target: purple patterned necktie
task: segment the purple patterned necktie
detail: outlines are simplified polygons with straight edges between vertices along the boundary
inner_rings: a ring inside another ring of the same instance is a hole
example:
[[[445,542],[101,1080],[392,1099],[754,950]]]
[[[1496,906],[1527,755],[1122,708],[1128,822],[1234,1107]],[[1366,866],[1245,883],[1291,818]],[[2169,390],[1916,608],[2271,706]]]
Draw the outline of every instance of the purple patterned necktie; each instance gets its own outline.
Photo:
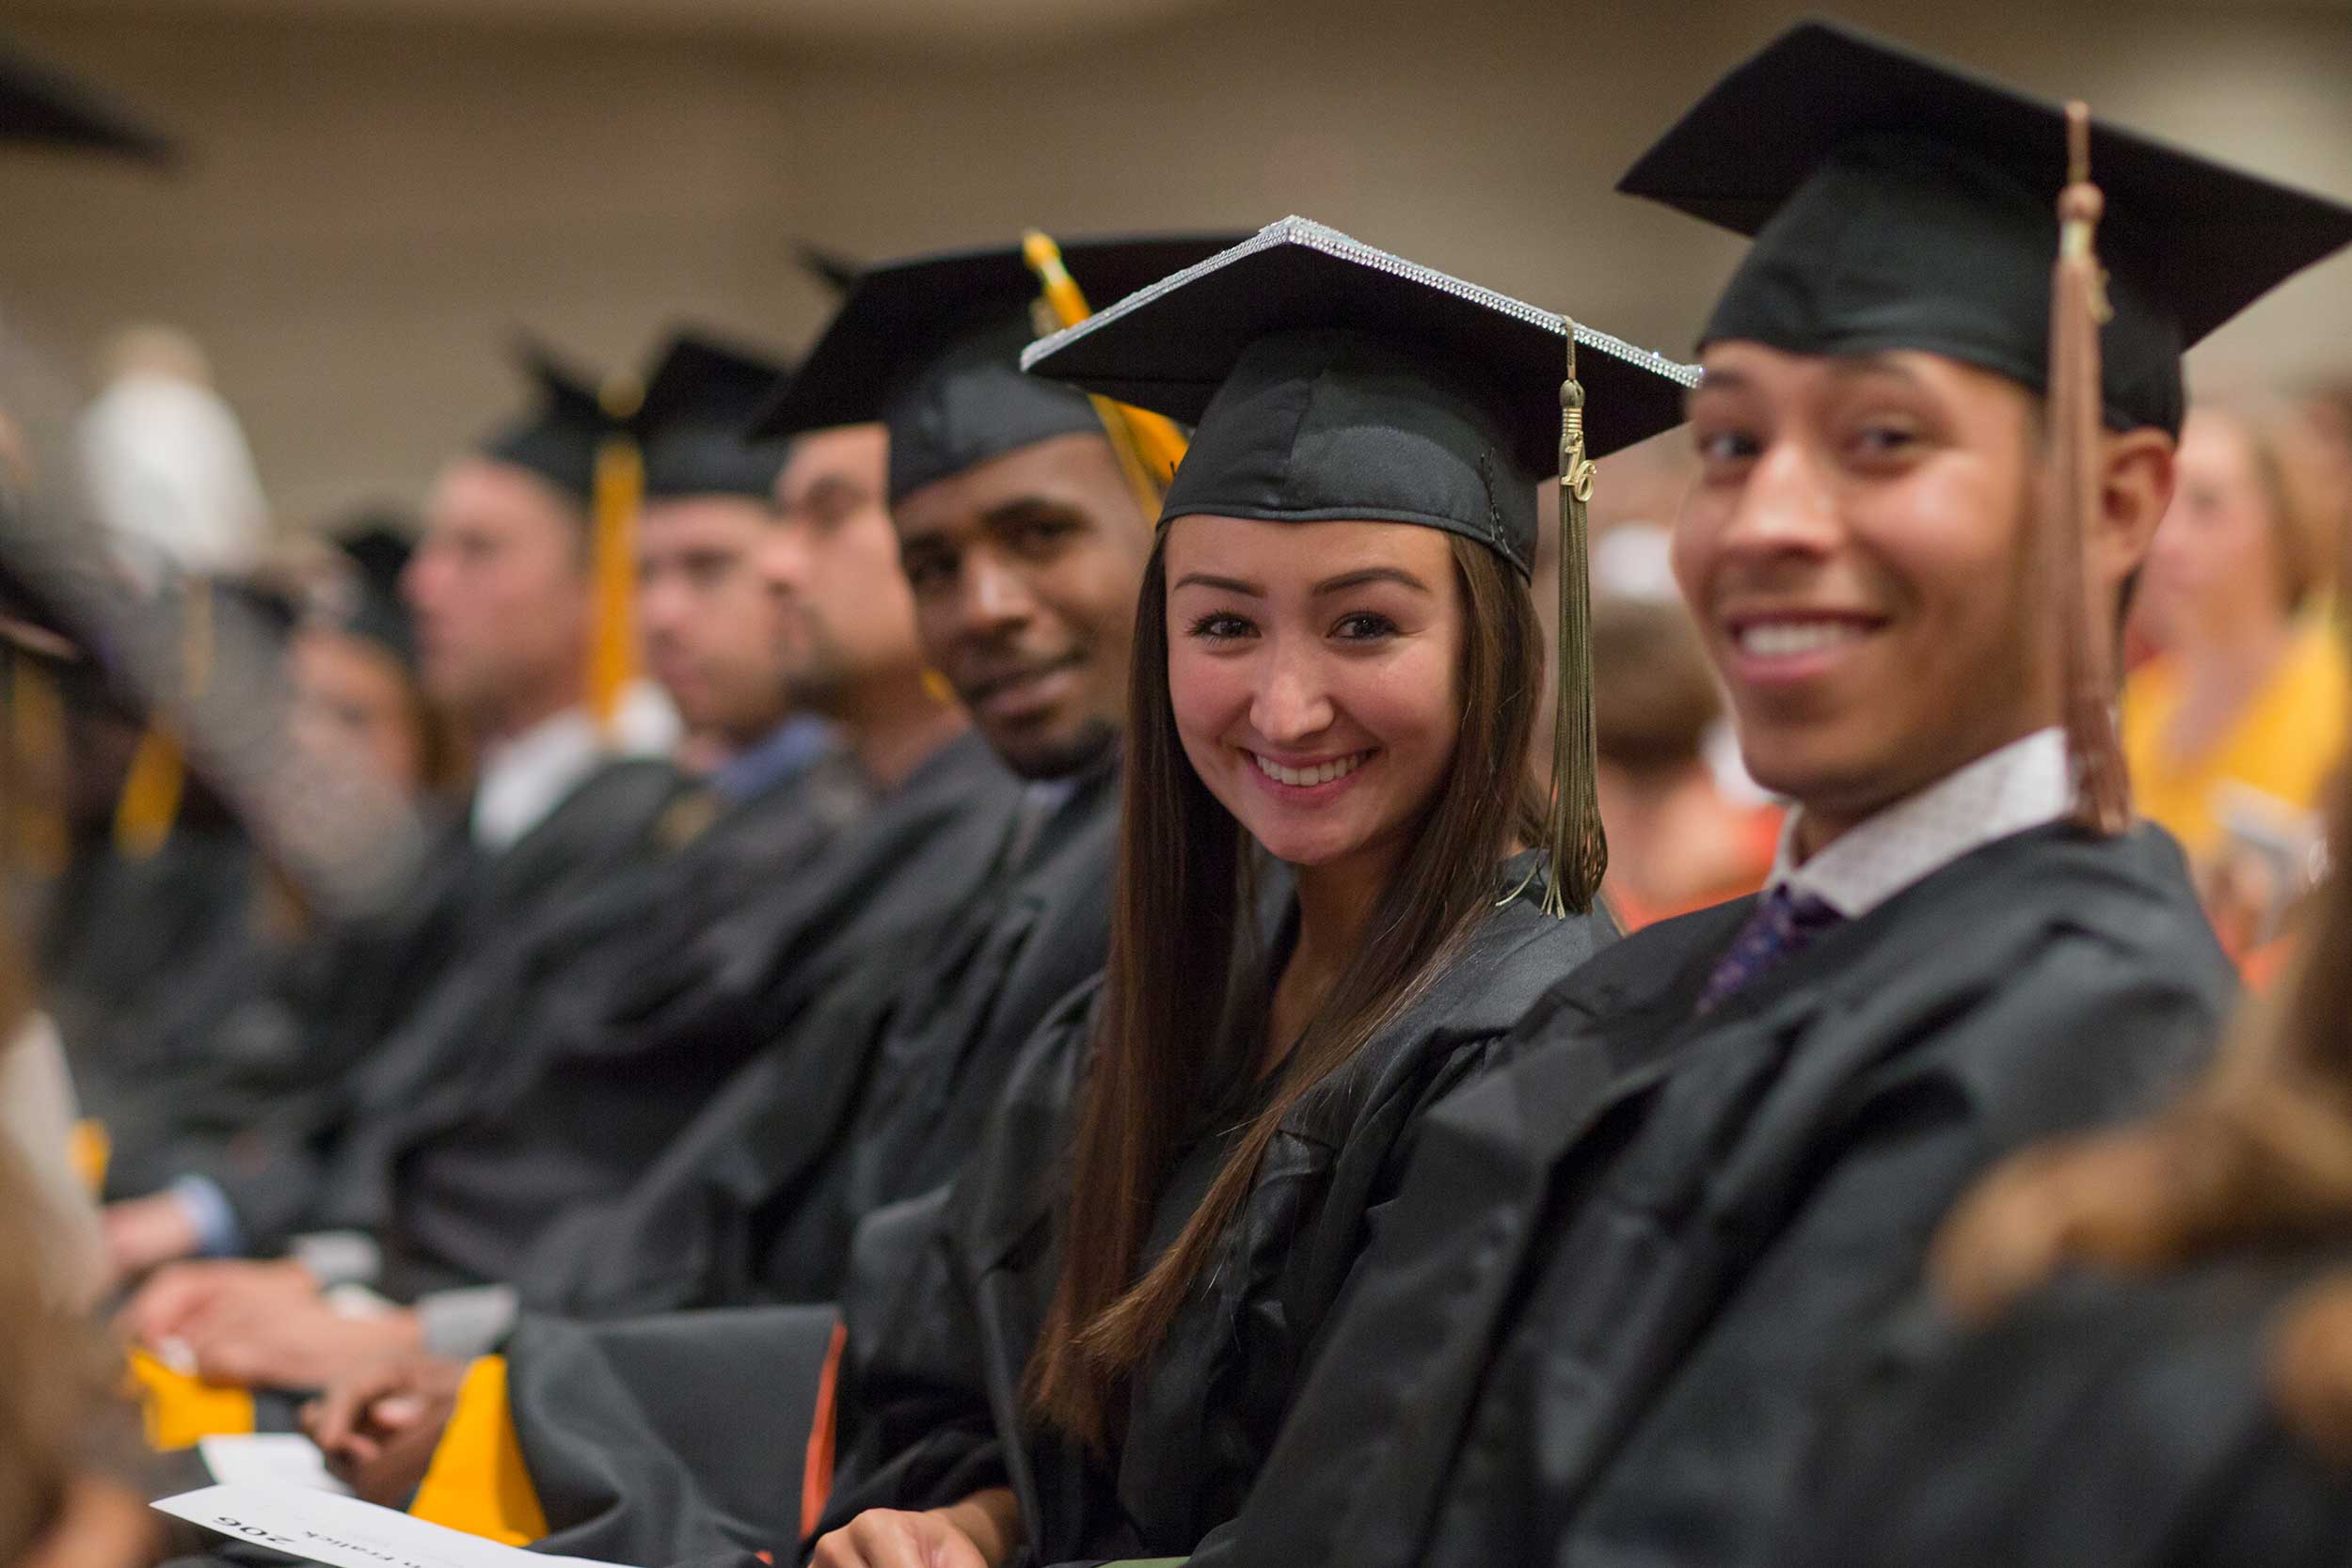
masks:
[[[1836,910],[1816,895],[1793,890],[1785,882],[1769,890],[1711,972],[1695,1011],[1703,1016],[1844,918]]]

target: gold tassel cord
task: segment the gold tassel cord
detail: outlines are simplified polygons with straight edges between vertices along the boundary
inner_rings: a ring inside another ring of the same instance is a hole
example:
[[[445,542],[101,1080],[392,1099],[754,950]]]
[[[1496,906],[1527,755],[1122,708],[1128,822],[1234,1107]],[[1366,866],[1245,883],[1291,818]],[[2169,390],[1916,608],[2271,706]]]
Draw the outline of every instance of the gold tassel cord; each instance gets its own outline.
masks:
[[[2124,832],[2132,820],[2129,786],[2113,718],[2111,642],[2090,601],[2088,550],[2101,509],[2101,454],[2104,439],[2100,327],[2110,314],[2094,241],[2105,198],[2090,178],[2090,116],[2078,101],[2068,105],[2069,179],[2058,198],[2059,247],[2053,272],[2048,408],[2051,439],[2049,515],[2042,527],[2045,590],[2052,597],[2066,739],[2076,777],[2073,818],[2084,830],[2108,837]]]
[[[1567,365],[1561,389],[1559,610],[1553,755],[1548,845],[1552,871],[1543,908],[1554,916],[1589,911],[1605,875],[1608,854],[1596,794],[1597,745],[1591,676],[1588,508],[1596,470],[1585,451],[1583,390],[1577,376],[1575,324],[1567,325]]]
[[[183,750],[158,712],[140,737],[117,800],[111,838],[118,854],[130,861],[144,861],[158,853],[170,837],[185,796],[186,764]],[[181,689],[190,702],[202,696],[208,689],[214,655],[212,584],[201,577],[189,576],[177,583],[183,620]]]
[[[1168,486],[1188,446],[1179,427],[1163,416],[1092,394],[1089,395],[1124,474],[1148,516],[1156,519]],[[1039,279],[1043,315],[1054,326],[1065,328],[1085,321],[1092,314],[1081,290],[1068,271],[1057,245],[1041,230],[1025,230],[1022,243],[1025,261]]]
[[[593,605],[588,688],[592,714],[608,738],[613,735],[623,700],[639,672],[634,613],[635,532],[644,492],[644,460],[638,441],[623,427],[603,439],[596,453],[593,495],[592,539]],[[605,413],[619,428],[634,417],[642,401],[642,389],[628,378],[616,378],[604,391]]]

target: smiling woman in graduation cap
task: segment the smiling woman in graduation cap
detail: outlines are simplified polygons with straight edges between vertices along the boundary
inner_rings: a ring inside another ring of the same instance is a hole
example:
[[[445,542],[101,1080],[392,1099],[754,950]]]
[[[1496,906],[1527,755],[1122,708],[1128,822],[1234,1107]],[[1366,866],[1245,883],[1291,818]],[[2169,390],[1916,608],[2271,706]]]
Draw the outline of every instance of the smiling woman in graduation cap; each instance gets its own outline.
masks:
[[[1532,997],[1613,934],[1592,902],[1601,847],[1589,816],[1589,688],[1564,680],[1573,784],[1555,830],[1528,758],[1542,673],[1529,576],[1538,485],[1557,471],[1572,332],[1581,409],[1567,467],[1674,423],[1688,371],[1541,311],[1291,218],[1031,349],[1028,369],[1199,426],[1167,495],[1137,610],[1121,847],[1107,975],[1032,1045],[1031,1069],[955,1196],[943,1236],[962,1297],[904,1315],[905,1342],[855,1347],[862,1408],[816,1561],[997,1563],[1190,1552],[1232,1517],[1249,1487],[1324,1313],[1351,1276],[1373,1215],[1397,1180],[1422,1105],[1472,1072]]]
[[[1419,1157],[1239,1525],[1237,1560],[1264,1563],[1754,1562],[1790,1505],[1799,1456],[1850,1352],[1912,1284],[1940,1212],[1988,1161],[2030,1136],[2122,1116],[2201,1058],[2228,1005],[2233,982],[2169,838],[2131,823],[2109,717],[2116,608],[2169,492],[2184,347],[2280,277],[2352,236],[2352,214],[2102,126],[1842,28],[1796,27],[1714,88],[1627,176],[1623,187],[1756,237],[1700,337],[1705,378],[1689,404],[1701,473],[1675,531],[1675,569],[1727,689],[1750,771],[1796,800],[1767,894],[1645,928],[1553,990],[1520,1026],[1512,1061],[1427,1117]],[[2112,270],[2103,333],[2096,230]]]

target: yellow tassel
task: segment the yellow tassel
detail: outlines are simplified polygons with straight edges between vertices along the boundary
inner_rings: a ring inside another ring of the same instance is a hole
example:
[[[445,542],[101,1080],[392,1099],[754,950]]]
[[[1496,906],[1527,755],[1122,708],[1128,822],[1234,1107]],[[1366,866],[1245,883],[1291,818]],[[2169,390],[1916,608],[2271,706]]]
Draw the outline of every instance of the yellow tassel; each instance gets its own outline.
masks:
[[[2109,313],[2094,240],[2105,199],[2089,172],[2090,111],[2079,102],[2068,105],[2069,181],[2058,200],[2061,242],[2053,273],[2048,409],[2051,437],[2049,514],[2042,528],[2044,580],[2053,595],[2065,732],[2075,775],[2074,822],[2095,834],[2113,835],[2128,830],[2132,815],[2128,780],[2112,716],[2111,647],[2089,601],[2087,552],[2102,505],[2103,399],[2099,328]]]
[[[1156,413],[1089,395],[1123,471],[1148,517],[1157,518],[1167,487],[1187,450],[1187,441],[1174,422]],[[1057,245],[1041,230],[1031,229],[1023,233],[1023,249],[1025,261],[1040,279],[1045,317],[1057,327],[1065,328],[1088,320],[1091,312],[1080,288],[1067,270]]]
[[[594,599],[588,686],[591,712],[609,737],[612,733],[624,696],[639,673],[634,617],[635,530],[644,494],[644,458],[637,441],[623,430],[604,439],[597,452],[594,483],[592,564]],[[615,378],[604,393],[605,413],[618,425],[633,417],[642,402],[642,388],[627,378]]]
[[[103,1123],[94,1118],[83,1118],[75,1123],[70,1132],[69,1158],[77,1178],[93,1199],[102,1199],[112,1153],[111,1138]]]
[[[157,853],[169,838],[185,797],[186,765],[181,747],[159,721],[152,721],[142,736],[119,797],[112,832],[115,848],[125,860],[143,861]],[[183,693],[191,701],[203,695],[208,687],[215,649],[211,583],[201,578],[188,577],[177,584],[183,616],[181,682]]]
[[[150,727],[142,736],[127,771],[113,820],[113,842],[117,852],[126,860],[144,861],[158,852],[170,836],[185,792],[185,764],[176,741],[160,728]]]
[[[477,1358],[468,1370],[452,1414],[408,1512],[417,1518],[515,1546],[526,1545],[548,1533],[543,1505],[534,1489],[513,1420],[508,1392],[508,1364],[501,1355]]]

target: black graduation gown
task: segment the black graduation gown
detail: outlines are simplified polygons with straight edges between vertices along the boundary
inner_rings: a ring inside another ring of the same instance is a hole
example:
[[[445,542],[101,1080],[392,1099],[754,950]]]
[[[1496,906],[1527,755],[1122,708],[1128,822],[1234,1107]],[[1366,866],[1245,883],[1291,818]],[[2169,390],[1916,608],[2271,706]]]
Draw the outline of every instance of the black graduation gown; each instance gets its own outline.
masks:
[[[371,1047],[386,1035],[418,988],[430,982],[451,959],[452,890],[472,852],[461,830],[443,814],[430,852],[401,899],[367,918],[330,921],[302,932],[272,933],[256,914],[225,924],[179,982],[129,1015],[118,1031],[116,1057],[121,1070],[86,1087],[85,1107],[105,1123],[114,1143],[107,1185],[111,1196],[135,1196],[191,1172],[231,1183],[245,1167],[267,1162],[272,1139],[304,1140],[335,1124],[349,1078]]]
[[[799,884],[868,809],[871,792],[848,758],[834,752],[750,798],[722,806],[702,790],[683,794],[653,827],[654,852],[618,863],[496,945],[475,955],[411,1029],[402,1047],[433,1063],[413,1092],[372,1108],[354,1133],[317,1213],[321,1224],[373,1230],[386,1248],[384,1287],[396,1293],[500,1277],[536,1229],[565,1206],[604,1196],[659,1153],[734,1065],[725,1051],[645,1060],[606,1036],[600,1017],[614,978],[662,962],[691,943],[699,933],[776,885]]]
[[[2077,1275],[2039,1292],[1984,1333],[1963,1333],[1924,1303],[1905,1314],[1837,1402],[1776,1561],[1788,1568],[1994,1563],[2009,1568],[2314,1568],[2352,1561],[2352,1494],[2343,1471],[2321,1460],[2280,1427],[2264,1392],[2265,1358],[2287,1300],[2323,1275],[2344,1279],[2352,1256],[2340,1248],[2313,1255],[2225,1257],[2161,1279],[2124,1281]]]
[[[2202,1059],[2231,1003],[2235,981],[2198,909],[2176,846],[2151,827],[2102,843],[2059,825],[2011,836],[1960,858],[1764,975],[1705,1020],[1692,1017],[1696,995],[1754,902],[1752,898],[1646,928],[1558,988],[1525,1021],[1508,1065],[1432,1116],[1419,1164],[1232,1542],[1230,1557],[1250,1563],[1741,1563],[1766,1552],[1834,1365],[1910,1287],[1930,1235],[1952,1198],[1992,1160],[2029,1140],[2143,1109]]]
[[[413,895],[421,907],[445,900],[435,916],[437,965],[393,977],[395,1004],[389,1027],[352,1053],[359,1061],[328,1108],[305,1103],[245,1136],[230,1166],[215,1171],[237,1214],[249,1254],[263,1255],[278,1251],[294,1233],[317,1227],[329,1172],[342,1160],[344,1144],[373,1106],[397,1104],[429,1077],[435,1059],[419,1047],[418,1022],[454,987],[463,986],[469,962],[479,954],[496,951],[511,933],[533,927],[612,869],[652,852],[654,828],[677,796],[679,778],[666,762],[625,758],[605,764],[583,780],[523,837],[496,855],[471,846],[462,823],[453,825],[429,876]]]
[[[573,1209],[619,1199],[733,1074],[781,1034],[854,961],[977,892],[1019,792],[987,747],[968,734],[940,749],[846,833],[819,833],[786,863],[736,874],[756,895],[725,911],[707,905],[715,866],[745,861],[741,831],[693,847],[663,874],[588,890],[553,937],[491,980],[491,1011],[518,1015],[511,1027],[485,1026],[480,1012],[448,1036],[461,1067],[384,1119],[328,1216],[377,1230],[388,1244],[386,1284],[396,1294],[511,1278],[536,1234]],[[696,946],[749,912],[772,946],[757,955],[757,988],[717,1012],[691,995],[684,1019],[639,1010],[645,993],[670,1000],[677,973],[697,973]],[[617,924],[618,952],[574,933]],[[677,918],[647,921],[651,908]]]
[[[1029,1533],[1025,1562],[1190,1554],[1230,1527],[1320,1345],[1329,1311],[1390,1222],[1386,1213],[1429,1104],[1485,1068],[1498,1042],[1542,991],[1615,935],[1605,913],[1556,920],[1540,912],[1538,885],[1493,912],[1424,995],[1291,1114],[1211,1267],[1159,1347],[1131,1381],[1116,1465],[1107,1467],[1025,1419],[1018,1391],[1056,1279],[1055,1192],[1092,998],[1076,999],[1039,1040],[985,1147],[939,1212],[886,1211],[861,1231],[848,1316],[852,1383],[844,1400],[846,1447],[823,1529],[873,1507],[931,1509],[993,1484],[1013,1489]],[[1149,1235],[1164,1246],[1204,1194],[1220,1150],[1209,1138],[1184,1162],[1158,1203]],[[1503,868],[1502,888],[1516,887],[1535,859],[1523,855]]]
[[[838,1294],[852,1227],[866,1213],[948,1180],[974,1145],[1019,1050],[1054,1005],[1103,966],[1119,798],[1115,768],[1096,768],[1041,820],[1010,823],[994,854],[973,857],[983,874],[968,896],[945,897],[969,882],[975,867],[958,866],[938,887],[945,902],[920,928],[871,945],[794,1029],[764,1049],[619,1203],[579,1212],[543,1233],[514,1278],[531,1310],[597,1319],[768,1301],[829,1302]]]
[[[137,1008],[184,981],[196,958],[214,949],[220,933],[244,922],[258,875],[252,844],[231,823],[181,822],[150,858],[132,860],[118,853],[103,827],[87,835],[57,884],[50,890],[36,953],[45,1008],[56,1022],[77,1080],[103,1096],[116,1082],[133,1087],[136,1069],[118,1060],[118,1035]]]
[[[1120,796],[1114,768],[1085,778],[972,901],[935,938],[878,953],[727,1092],[616,1212],[582,1214],[543,1235],[519,1280],[526,1310],[506,1344],[509,1413],[551,1531],[546,1549],[617,1561],[663,1562],[740,1543],[788,1544],[799,1532],[798,1470],[854,1222],[880,1207],[947,1182],[980,1138],[1020,1051],[1057,1004],[1102,968]],[[852,1114],[807,1089],[809,1053],[864,1066]],[[750,1302],[818,1304],[748,1310],[655,1310],[736,1307]]]

